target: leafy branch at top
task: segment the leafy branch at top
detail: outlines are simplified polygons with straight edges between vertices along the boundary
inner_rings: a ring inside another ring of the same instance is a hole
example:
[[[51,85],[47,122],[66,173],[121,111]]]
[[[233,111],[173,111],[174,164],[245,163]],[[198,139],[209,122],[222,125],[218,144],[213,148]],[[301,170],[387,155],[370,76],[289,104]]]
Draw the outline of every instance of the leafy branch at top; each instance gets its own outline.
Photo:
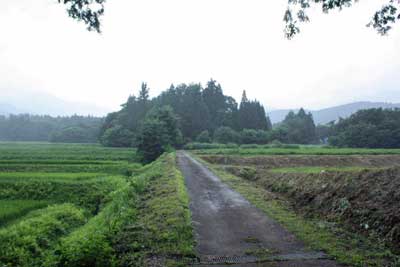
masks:
[[[340,10],[343,8],[351,6],[359,0],[288,0],[288,7],[284,15],[285,27],[284,32],[286,38],[290,39],[300,32],[299,23],[308,22],[309,18],[307,14],[307,11],[313,4],[321,6],[323,12],[327,13],[331,10],[337,9]],[[375,28],[380,35],[385,35],[392,29],[392,25],[398,20],[400,20],[400,11],[398,8],[400,2],[396,0],[387,0],[380,10],[376,11],[367,26]]]
[[[56,0],[60,3],[66,5],[68,14],[70,17],[79,21],[83,21],[87,25],[87,29],[91,31],[94,30],[100,33],[101,32],[100,27],[101,27],[100,18],[104,13],[104,4],[106,0]]]

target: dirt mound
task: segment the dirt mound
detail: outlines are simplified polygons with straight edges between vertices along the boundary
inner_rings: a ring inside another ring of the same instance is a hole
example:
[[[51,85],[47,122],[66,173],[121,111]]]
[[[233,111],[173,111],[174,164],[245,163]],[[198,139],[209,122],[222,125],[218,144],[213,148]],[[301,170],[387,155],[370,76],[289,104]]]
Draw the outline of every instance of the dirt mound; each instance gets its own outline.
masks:
[[[400,167],[381,170],[364,170],[360,172],[323,172],[316,174],[272,173],[262,169],[234,167],[229,167],[225,170],[246,179],[250,178],[258,184],[271,191],[283,194],[299,210],[311,214],[325,217],[329,220],[343,222],[357,232],[369,235],[377,235],[393,247],[396,251],[400,252]]]
[[[333,167],[340,166],[382,167],[400,166],[400,155],[350,155],[342,156],[326,155],[322,156],[312,155],[273,156],[266,156],[248,157],[230,156],[210,155],[201,156],[202,159],[214,164],[233,165],[252,165],[268,169],[273,168],[290,167],[313,166]]]

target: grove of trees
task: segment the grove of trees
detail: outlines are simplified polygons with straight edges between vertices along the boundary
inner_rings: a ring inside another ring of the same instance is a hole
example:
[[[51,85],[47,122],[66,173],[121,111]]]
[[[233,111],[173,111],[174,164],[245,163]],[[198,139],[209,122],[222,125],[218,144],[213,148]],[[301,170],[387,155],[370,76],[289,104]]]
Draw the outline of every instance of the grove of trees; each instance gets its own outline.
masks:
[[[153,99],[149,99],[149,90],[144,82],[137,96],[130,96],[125,104],[123,104],[120,111],[108,114],[102,127],[100,140],[104,145],[113,146],[119,146],[134,145],[137,134],[150,111],[154,109],[167,106],[171,108],[171,112],[176,116],[178,128],[182,134],[183,142],[195,141],[197,138],[210,141],[216,130],[221,127],[225,127],[237,131],[244,129],[265,130],[271,130],[271,123],[266,115],[264,108],[258,101],[248,100],[245,91],[239,106],[232,97],[224,95],[221,85],[214,80],[210,80],[205,88],[198,84],[181,84],[177,86],[171,85],[171,87]]]
[[[103,119],[101,118],[80,116],[62,117],[41,116],[37,115],[21,114],[20,115],[0,116],[0,140],[5,141],[44,141],[78,143],[94,143],[98,141],[99,132],[100,128],[103,123]]]
[[[377,148],[400,148],[400,109],[380,109],[373,109],[361,110],[346,119],[340,119],[337,123],[332,125],[331,131],[329,139],[329,143],[335,146],[344,147],[354,147]]]

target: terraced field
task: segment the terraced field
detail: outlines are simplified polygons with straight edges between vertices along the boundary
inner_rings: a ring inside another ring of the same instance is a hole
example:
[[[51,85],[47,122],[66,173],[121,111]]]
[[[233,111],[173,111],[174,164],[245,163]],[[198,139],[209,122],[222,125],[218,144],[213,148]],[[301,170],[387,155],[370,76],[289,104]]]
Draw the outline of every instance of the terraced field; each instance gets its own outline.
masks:
[[[174,168],[174,154],[166,155],[158,161],[144,167],[135,162],[135,151],[131,149],[122,149],[106,148],[96,145],[89,145],[33,143],[0,143],[0,266],[143,266],[150,256],[161,261],[176,261],[179,255],[193,257],[190,218],[183,209],[185,205],[185,191],[178,191],[183,181]],[[161,201],[154,209],[143,209],[148,201]],[[163,196],[150,195],[142,199],[151,187],[152,192],[163,190]],[[150,180],[169,179],[164,185]],[[159,216],[153,212],[166,212],[165,216]],[[169,191],[165,184],[171,183]],[[147,224],[153,227],[147,231]],[[161,218],[168,220],[160,222]],[[179,228],[180,234],[175,233]],[[174,255],[170,260],[169,254]],[[186,237],[182,231],[186,231]]]

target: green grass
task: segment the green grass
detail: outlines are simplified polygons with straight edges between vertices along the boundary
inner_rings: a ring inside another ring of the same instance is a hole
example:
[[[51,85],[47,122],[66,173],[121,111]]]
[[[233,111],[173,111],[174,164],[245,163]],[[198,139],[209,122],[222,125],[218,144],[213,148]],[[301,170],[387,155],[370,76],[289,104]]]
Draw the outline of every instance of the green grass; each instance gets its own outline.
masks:
[[[120,249],[119,262],[121,266],[145,266],[145,262],[150,258],[157,259],[157,261],[164,262],[166,266],[187,266],[187,262],[192,260],[195,256],[194,247],[194,241],[190,210],[189,209],[189,200],[184,183],[184,178],[176,166],[174,153],[165,154],[159,159],[151,164],[145,166],[135,179],[134,186],[139,193],[137,221],[129,225],[117,236],[115,241]]]
[[[126,263],[130,266],[142,266],[150,257],[159,257],[165,260],[166,266],[186,266],[185,260],[194,258],[194,245],[189,208],[189,202],[182,176],[176,167],[174,154],[166,154],[152,164],[144,166],[134,162],[136,152],[132,149],[106,148],[93,144],[55,144],[19,142],[21,143],[0,142],[0,267],[17,266],[70,267],[89,266],[121,266]],[[47,208],[42,208],[49,205],[54,205]]]
[[[287,204],[287,202],[278,200],[270,193],[262,188],[251,182],[225,172],[221,166],[213,165],[202,160],[198,157],[195,158],[207,166],[227,184],[246,198],[255,206],[264,212],[269,216],[281,224],[312,249],[323,251],[341,263],[359,267],[370,266],[399,266],[400,262],[400,258],[392,253],[381,243],[369,240],[362,236],[345,230],[336,224],[334,224],[324,221],[302,217],[301,215],[295,213]]]
[[[84,224],[86,220],[83,211],[69,204],[51,206],[47,208],[31,212],[26,219],[18,222],[7,227],[0,229],[0,264],[5,267],[14,266],[26,267],[39,266],[45,266],[50,252],[61,236],[67,234],[80,225]]]
[[[27,200],[0,200],[0,226],[3,226],[11,221],[19,218],[25,215],[29,212],[33,210],[42,208],[47,206],[49,204],[45,201]]]
[[[19,178],[7,179],[0,179],[0,195],[2,199],[15,200],[19,199],[32,200],[45,200],[52,203],[60,203],[69,202],[85,208],[92,213],[95,214],[100,210],[103,205],[109,201],[108,194],[126,184],[124,177],[108,175],[86,180],[56,179],[50,174],[47,176],[43,174],[41,179],[23,179]]]
[[[278,168],[267,170],[274,173],[305,173],[309,174],[311,173],[332,172],[359,172],[365,170],[375,170],[380,168],[359,167],[355,166],[350,166],[352,167],[294,167]]]
[[[41,181],[69,181],[73,182],[80,181],[87,181],[96,178],[103,179],[107,179],[108,174],[100,173],[91,173],[87,172],[79,173],[54,173],[32,172],[13,172],[1,173],[0,171],[0,183],[7,181],[7,182],[34,181],[40,180]]]
[[[204,149],[192,151],[196,154],[202,155],[206,154],[213,155],[234,155],[247,156],[270,155],[400,155],[400,149],[375,149],[353,148],[330,148],[322,147],[306,146],[302,146],[297,148],[252,148],[220,149]]]

